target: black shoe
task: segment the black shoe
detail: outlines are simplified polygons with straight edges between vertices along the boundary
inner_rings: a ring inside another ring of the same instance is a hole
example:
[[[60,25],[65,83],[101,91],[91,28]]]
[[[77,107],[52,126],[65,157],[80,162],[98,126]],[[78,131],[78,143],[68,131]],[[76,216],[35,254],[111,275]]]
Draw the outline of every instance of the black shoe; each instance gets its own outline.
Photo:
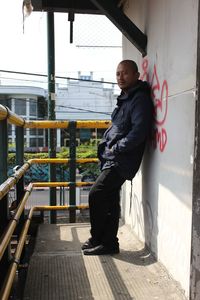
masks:
[[[98,246],[88,249],[86,249],[83,251],[84,255],[103,255],[114,254],[118,254],[119,252],[119,246],[117,246],[110,248],[112,247],[107,247],[103,245],[98,245]]]
[[[94,248],[94,247],[98,245],[91,239],[93,238],[89,238],[81,247],[82,250]]]

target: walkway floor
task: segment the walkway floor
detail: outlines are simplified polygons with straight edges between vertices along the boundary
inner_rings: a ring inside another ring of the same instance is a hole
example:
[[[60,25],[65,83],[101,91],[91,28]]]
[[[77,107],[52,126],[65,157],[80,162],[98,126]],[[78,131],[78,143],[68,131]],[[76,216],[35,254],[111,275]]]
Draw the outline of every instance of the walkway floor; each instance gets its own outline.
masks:
[[[121,250],[120,254],[100,256],[84,256],[80,248],[82,243],[89,237],[89,223],[77,223],[75,224],[60,224],[54,225],[44,224],[40,225],[34,252],[31,258],[29,267],[23,300],[76,300],[80,299],[87,300],[128,300],[132,299],[141,300],[185,300],[184,296],[179,288],[178,284],[171,279],[164,269],[143,247],[125,225],[121,226],[119,232],[120,246]]]

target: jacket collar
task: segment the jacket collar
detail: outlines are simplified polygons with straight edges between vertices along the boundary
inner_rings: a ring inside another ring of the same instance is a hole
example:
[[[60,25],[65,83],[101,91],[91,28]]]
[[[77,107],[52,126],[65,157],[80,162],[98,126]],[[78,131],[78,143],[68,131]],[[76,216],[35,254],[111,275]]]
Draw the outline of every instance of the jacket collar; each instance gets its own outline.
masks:
[[[139,87],[140,89],[140,81],[138,80],[137,84],[129,89],[128,89],[126,93],[122,90],[121,93],[117,98],[117,100],[121,101],[122,100],[128,100],[130,96],[130,95],[134,94],[136,90],[138,90]]]
[[[148,93],[149,93],[150,89],[150,88],[149,84],[145,81],[138,80],[135,86],[134,86],[129,89],[128,89],[126,93],[122,91],[121,92],[121,93],[117,98],[118,101],[127,100],[131,99],[130,98],[130,96],[134,95],[134,93],[142,88],[143,89]]]

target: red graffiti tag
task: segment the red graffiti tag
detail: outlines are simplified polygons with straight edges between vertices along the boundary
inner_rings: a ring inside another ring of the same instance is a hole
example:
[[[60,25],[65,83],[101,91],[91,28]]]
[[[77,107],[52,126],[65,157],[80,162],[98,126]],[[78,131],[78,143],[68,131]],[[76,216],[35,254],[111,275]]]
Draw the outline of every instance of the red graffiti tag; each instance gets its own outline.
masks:
[[[159,144],[159,148],[161,152],[163,152],[167,142],[167,133],[165,129],[163,128],[162,128],[159,130],[156,126],[153,130],[153,134],[152,145],[155,149]]]
[[[144,59],[142,64],[142,68],[143,72],[140,78],[149,82],[151,86],[152,97],[154,104],[154,115],[155,125],[153,135],[153,141],[152,143],[155,148],[159,146],[160,151],[163,152],[167,143],[167,133],[165,129],[163,126],[165,122],[167,116],[168,108],[168,84],[166,80],[164,80],[161,85],[158,77],[156,65],[154,65],[153,69],[153,73],[151,77],[150,76],[148,70],[149,64],[147,59]]]

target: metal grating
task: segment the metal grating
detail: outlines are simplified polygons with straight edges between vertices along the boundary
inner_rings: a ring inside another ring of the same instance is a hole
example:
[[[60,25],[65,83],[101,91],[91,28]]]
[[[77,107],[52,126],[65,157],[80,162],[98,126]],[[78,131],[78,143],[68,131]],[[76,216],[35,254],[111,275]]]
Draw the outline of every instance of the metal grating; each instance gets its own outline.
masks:
[[[41,225],[37,239],[35,250],[30,262],[24,296],[23,300],[75,300],[79,299],[90,300],[111,300],[115,299],[120,300],[128,300],[132,299],[139,300],[182,300],[186,299],[176,283],[172,280],[158,262],[156,262],[149,252],[142,247],[142,246],[129,231],[126,226],[122,226],[119,233],[121,250],[121,254],[110,256],[83,256],[80,247],[89,234],[89,226],[85,224],[76,223],[78,224],[45,225]]]

